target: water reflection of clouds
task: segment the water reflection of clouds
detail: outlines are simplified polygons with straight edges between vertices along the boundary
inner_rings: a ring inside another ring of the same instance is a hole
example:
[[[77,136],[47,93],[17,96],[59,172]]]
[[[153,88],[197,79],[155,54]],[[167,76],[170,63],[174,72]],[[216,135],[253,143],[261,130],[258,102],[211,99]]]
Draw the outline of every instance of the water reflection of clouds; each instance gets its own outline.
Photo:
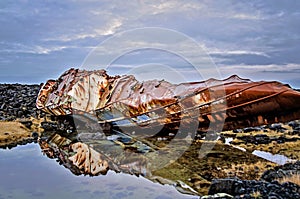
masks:
[[[194,196],[183,195],[177,192],[174,187],[166,185],[164,186],[150,181],[144,178],[131,175],[121,174],[117,174],[111,171],[105,176],[90,177],[86,176],[76,176],[59,164],[54,160],[42,155],[40,147],[36,144],[30,144],[23,146],[19,146],[10,150],[0,150],[0,175],[2,180],[0,182],[0,198],[41,198],[70,198],[74,199],[79,198],[199,198]]]

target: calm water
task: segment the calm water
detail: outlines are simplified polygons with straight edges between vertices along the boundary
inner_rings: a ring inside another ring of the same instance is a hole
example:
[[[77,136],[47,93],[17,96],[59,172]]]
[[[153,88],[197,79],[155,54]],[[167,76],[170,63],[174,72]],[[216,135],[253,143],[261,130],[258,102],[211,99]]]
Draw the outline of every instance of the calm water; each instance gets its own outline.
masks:
[[[173,186],[154,183],[142,177],[138,177],[128,174],[116,173],[110,170],[106,175],[102,175],[93,177],[87,176],[77,176],[73,174],[67,169],[57,163],[55,159],[50,159],[43,155],[38,144],[28,144],[24,146],[19,146],[9,150],[0,149],[0,199],[8,198],[17,199],[37,198],[41,199],[52,198],[70,198],[74,199],[81,198],[137,198],[162,199],[181,198],[200,198],[196,196],[185,195],[178,192]]]
[[[293,160],[283,155],[277,154],[273,154],[268,152],[257,150],[255,150],[251,153],[253,154],[260,157],[270,161],[276,163],[280,165],[283,165],[289,162],[295,161],[297,160]]]

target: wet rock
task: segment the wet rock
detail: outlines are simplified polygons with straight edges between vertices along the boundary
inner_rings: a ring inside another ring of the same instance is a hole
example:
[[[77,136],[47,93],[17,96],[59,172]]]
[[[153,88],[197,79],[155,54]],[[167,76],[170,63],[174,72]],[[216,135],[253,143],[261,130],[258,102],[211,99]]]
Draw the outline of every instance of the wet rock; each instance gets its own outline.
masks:
[[[290,121],[289,123],[288,121],[288,125],[294,129],[297,127],[299,127],[300,124],[298,122],[294,121]]]
[[[280,137],[276,139],[276,141],[278,144],[285,143],[286,140],[285,137],[281,136]]]
[[[271,130],[281,132],[285,132],[287,129],[281,126],[283,125],[279,123],[276,123],[269,126],[270,131]]]
[[[6,104],[4,103],[2,103],[0,107],[0,110],[4,110]],[[1,99],[0,101],[2,101]],[[2,97],[2,99],[3,99],[3,98]]]
[[[234,129],[233,132],[236,133],[240,133],[244,131],[241,129]]]
[[[277,129],[283,128],[281,127],[283,126],[279,123],[276,123],[272,124],[270,128]]]
[[[208,193],[210,195],[212,195],[216,193],[224,193],[231,194],[231,195],[235,193],[234,189],[235,189],[234,185],[236,184],[240,184],[238,183],[239,179],[235,178],[228,178],[226,179],[215,179],[213,180]]]
[[[37,132],[32,132],[32,133],[31,137],[32,135],[33,139],[37,140],[35,139],[38,139],[39,135]]]
[[[286,132],[289,134],[287,135],[298,135],[300,132],[300,131],[296,130],[294,130]]]
[[[276,170],[272,169],[270,170],[268,170],[264,172],[261,178],[264,180],[268,181],[269,182],[270,182],[275,179],[279,178],[279,176]]]
[[[266,144],[270,143],[270,139],[267,135],[263,134],[257,134],[259,135],[255,135],[254,138],[254,142],[258,144]]]
[[[243,131],[245,133],[247,133],[255,131],[259,131],[264,130],[260,127],[246,127],[248,128],[244,128]]]
[[[254,136],[250,135],[247,135],[238,137],[238,139],[242,140],[246,143],[261,144],[267,144],[271,142],[272,141],[267,135],[263,134],[258,134]]]
[[[58,124],[55,122],[51,122],[53,121],[49,122],[45,121],[41,123],[41,128],[42,128],[46,131],[54,131],[58,130]]]

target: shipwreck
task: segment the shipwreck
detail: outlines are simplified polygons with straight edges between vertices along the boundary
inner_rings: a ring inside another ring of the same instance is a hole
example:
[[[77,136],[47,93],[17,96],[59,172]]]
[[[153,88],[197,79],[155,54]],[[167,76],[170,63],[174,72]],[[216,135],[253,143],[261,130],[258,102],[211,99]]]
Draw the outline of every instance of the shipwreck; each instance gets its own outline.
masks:
[[[235,75],[223,80],[210,79],[205,81],[176,84],[172,84],[163,80],[153,80],[141,82],[131,75],[115,76],[109,76],[105,70],[89,71],[74,69],[69,69],[56,80],[49,80],[41,88],[36,102],[37,108],[49,114],[58,121],[72,120],[77,121],[72,124],[77,129],[74,133],[53,131],[49,133],[45,132],[38,142],[42,150],[49,158],[53,158],[76,175],[88,175],[93,176],[104,175],[110,170],[145,177],[154,182],[173,185],[179,192],[197,195],[205,193],[210,184],[209,179],[214,168],[210,163],[214,164],[216,156],[231,165],[233,161],[252,162],[265,161],[250,153],[219,143],[208,144],[210,140],[203,140],[201,136],[208,136],[212,132],[254,126],[258,126],[300,119],[300,92],[284,84],[274,81],[266,81],[254,82],[248,79],[243,79]],[[188,143],[187,137],[196,138]],[[175,140],[175,135],[184,135]],[[200,158],[200,153],[208,154]],[[195,172],[194,168],[201,168]],[[217,169],[216,174],[221,173]]]
[[[289,121],[300,118],[300,92],[293,89],[289,86],[275,81],[264,81],[254,82],[248,79],[243,79],[235,75],[223,80],[209,79],[205,81],[176,84],[172,84],[163,80],[153,80],[141,82],[131,75],[115,76],[109,76],[105,70],[87,71],[72,68],[64,73],[56,80],[49,80],[41,88],[36,102],[37,108],[57,117],[78,115],[96,119],[100,126],[105,129],[120,128],[124,131],[136,131],[141,132],[156,131],[163,132],[183,128],[188,129],[192,127],[199,132],[206,132],[210,126],[214,130],[226,130]]]

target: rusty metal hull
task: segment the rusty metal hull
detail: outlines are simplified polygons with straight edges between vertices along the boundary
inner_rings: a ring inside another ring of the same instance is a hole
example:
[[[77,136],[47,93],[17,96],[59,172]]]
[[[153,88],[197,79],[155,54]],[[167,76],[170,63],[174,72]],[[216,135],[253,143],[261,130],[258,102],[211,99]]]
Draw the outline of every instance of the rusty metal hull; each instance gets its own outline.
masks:
[[[58,80],[49,80],[41,89],[37,101],[38,108],[53,115],[90,114],[96,116],[100,125],[110,124],[129,131],[138,130],[143,131],[156,128],[164,130],[175,130],[181,127],[187,128],[196,123],[198,131],[206,131],[210,125],[218,130],[222,129],[225,130],[260,125],[277,122],[283,122],[298,119],[300,118],[300,92],[292,89],[288,86],[275,81],[271,82],[259,81],[261,82],[253,82],[247,79],[242,79],[235,75],[223,80],[210,79],[205,81],[179,84],[172,84],[166,81],[162,81],[154,80],[142,82],[137,81],[134,76],[129,75],[112,77],[106,74],[105,70],[93,71],[82,71],[75,69],[70,69],[63,74]]]

